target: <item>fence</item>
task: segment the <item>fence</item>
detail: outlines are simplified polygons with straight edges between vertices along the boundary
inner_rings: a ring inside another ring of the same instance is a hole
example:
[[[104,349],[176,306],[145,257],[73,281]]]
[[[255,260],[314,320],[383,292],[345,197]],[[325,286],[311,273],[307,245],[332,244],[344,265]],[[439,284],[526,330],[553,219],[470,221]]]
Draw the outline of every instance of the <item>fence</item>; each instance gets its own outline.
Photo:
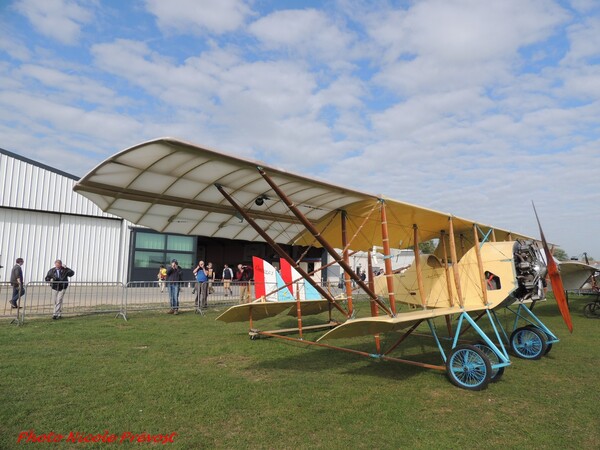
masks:
[[[125,304],[125,311],[166,309],[170,309],[169,290],[167,284],[156,281],[137,281],[127,283],[126,287]],[[232,284],[229,291],[225,291],[222,282],[211,283],[211,291],[208,296],[208,307],[230,306],[240,302],[240,292],[241,286]],[[198,310],[197,305],[197,300],[196,283],[192,281],[179,282],[179,309],[184,310]]]
[[[11,323],[22,324],[22,310],[12,308],[10,301],[12,298],[13,293],[13,289],[12,285],[8,282],[0,282],[0,301],[2,301],[2,309],[1,318],[5,319]]]
[[[82,315],[102,313],[112,313],[126,320],[129,312],[148,310],[170,310],[169,287],[157,281],[138,281],[125,284],[118,282],[69,282],[63,301],[62,315]],[[0,297],[4,305],[0,318],[8,320],[12,323],[22,324],[26,317],[51,317],[54,312],[50,282],[28,282],[25,287],[26,292],[19,302],[23,309],[11,309],[10,301],[13,289],[9,282],[0,282]],[[210,284],[207,304],[209,308],[223,308],[254,299],[254,283],[234,281],[226,288],[221,280]],[[196,283],[192,281],[179,282],[179,309],[202,312],[197,306]],[[323,285],[334,297],[341,292],[337,285]]]
[[[124,303],[124,284],[117,282],[70,282],[64,293],[62,315],[75,315],[101,313],[113,313],[126,317],[123,307]],[[30,316],[52,316],[54,312],[54,304],[52,300],[51,284],[47,282],[29,282],[26,286],[26,294],[21,302],[23,309],[23,318]]]

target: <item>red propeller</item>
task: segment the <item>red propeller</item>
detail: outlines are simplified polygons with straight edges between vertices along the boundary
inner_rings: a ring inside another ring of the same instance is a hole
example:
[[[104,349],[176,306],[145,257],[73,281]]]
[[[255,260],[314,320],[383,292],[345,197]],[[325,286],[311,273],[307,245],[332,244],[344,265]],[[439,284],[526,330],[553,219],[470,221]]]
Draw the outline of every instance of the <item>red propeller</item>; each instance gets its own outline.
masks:
[[[558,268],[550,251],[541,226],[540,221],[535,206],[532,201],[534,211],[538,225],[543,246],[547,261],[547,268],[553,292],[560,312],[566,325],[571,333],[573,332],[573,326],[568,306],[562,281],[559,273]]]

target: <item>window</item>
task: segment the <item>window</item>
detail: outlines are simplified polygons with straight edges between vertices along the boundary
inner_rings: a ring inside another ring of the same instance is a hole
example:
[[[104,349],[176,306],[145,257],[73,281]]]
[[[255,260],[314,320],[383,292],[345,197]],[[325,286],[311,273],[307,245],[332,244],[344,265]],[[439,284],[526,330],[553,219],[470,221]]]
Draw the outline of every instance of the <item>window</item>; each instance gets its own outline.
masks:
[[[172,259],[177,259],[179,264],[183,268],[191,268],[193,264],[196,252],[196,238],[192,236],[186,236],[162,234],[152,232],[135,230],[133,264],[133,269],[156,269],[162,264],[168,265]]]
[[[177,260],[180,267],[184,269],[189,269],[195,267],[193,264],[194,263],[193,258],[193,254],[189,253],[182,253],[168,252],[166,262],[169,263],[174,259]]]
[[[173,251],[194,252],[194,238],[190,236],[186,236],[168,235],[167,238],[167,245],[165,249]]]
[[[155,268],[165,263],[164,258],[164,252],[135,251],[135,257],[134,266],[138,268]]]
[[[163,250],[165,246],[165,236],[160,234],[153,233],[137,232],[136,237],[135,247],[139,249],[152,249]]]

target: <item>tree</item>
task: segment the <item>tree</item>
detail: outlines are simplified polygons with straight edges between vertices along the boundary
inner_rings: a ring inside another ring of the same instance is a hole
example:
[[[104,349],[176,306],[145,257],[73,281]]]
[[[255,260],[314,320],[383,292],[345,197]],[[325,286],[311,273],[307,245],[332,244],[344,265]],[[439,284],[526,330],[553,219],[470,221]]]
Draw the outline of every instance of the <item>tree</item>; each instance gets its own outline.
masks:
[[[437,239],[433,239],[428,241],[420,243],[419,244],[419,251],[424,254],[433,254],[437,246],[438,241]]]
[[[557,260],[562,261],[567,261],[569,260],[569,256],[568,255],[563,249],[559,248],[554,248],[553,255]]]

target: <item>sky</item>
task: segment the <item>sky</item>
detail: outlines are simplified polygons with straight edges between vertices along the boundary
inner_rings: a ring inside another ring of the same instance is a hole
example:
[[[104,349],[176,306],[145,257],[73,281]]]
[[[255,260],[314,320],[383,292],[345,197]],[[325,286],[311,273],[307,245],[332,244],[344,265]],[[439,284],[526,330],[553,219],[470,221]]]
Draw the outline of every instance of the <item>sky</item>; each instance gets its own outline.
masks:
[[[532,236],[539,236],[531,204],[534,200],[547,239],[575,258],[585,253],[600,260],[600,0],[422,0],[418,1],[116,0],[0,0],[0,147],[80,177],[111,155],[146,140],[169,136],[345,186],[442,211]]]

